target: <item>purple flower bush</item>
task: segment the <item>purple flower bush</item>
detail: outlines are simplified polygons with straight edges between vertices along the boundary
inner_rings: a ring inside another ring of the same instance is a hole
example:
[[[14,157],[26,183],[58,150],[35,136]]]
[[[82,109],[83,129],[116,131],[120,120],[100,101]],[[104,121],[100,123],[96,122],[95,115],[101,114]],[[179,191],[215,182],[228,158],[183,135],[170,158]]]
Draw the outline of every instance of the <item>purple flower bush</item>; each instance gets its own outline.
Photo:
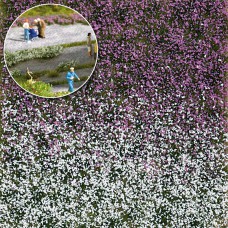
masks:
[[[48,25],[56,24],[65,25],[71,24],[84,22],[85,21],[84,18],[77,14],[72,14],[74,15],[67,16],[61,15],[57,15],[43,16],[42,18],[47,24]],[[22,26],[24,22],[24,18],[18,18],[12,25],[12,27]],[[28,19],[30,23],[33,23],[34,21],[37,17],[29,17]]]
[[[5,227],[81,227],[225,227],[225,181],[226,171],[225,167],[226,113],[225,91],[227,84],[225,77],[225,63],[226,15],[224,2],[220,0],[184,1],[177,0],[147,1],[97,1],[88,2],[80,1],[48,1],[66,5],[80,12],[91,24],[97,36],[99,48],[99,57],[96,68],[90,80],[77,92],[67,97],[56,99],[47,99],[36,97],[27,93],[17,86],[4,66],[2,70],[2,126],[3,130],[1,151],[1,207],[0,222]],[[17,16],[25,10],[37,4],[47,3],[43,1],[25,1],[21,3],[3,0],[8,9],[0,31],[5,35],[8,28]]]

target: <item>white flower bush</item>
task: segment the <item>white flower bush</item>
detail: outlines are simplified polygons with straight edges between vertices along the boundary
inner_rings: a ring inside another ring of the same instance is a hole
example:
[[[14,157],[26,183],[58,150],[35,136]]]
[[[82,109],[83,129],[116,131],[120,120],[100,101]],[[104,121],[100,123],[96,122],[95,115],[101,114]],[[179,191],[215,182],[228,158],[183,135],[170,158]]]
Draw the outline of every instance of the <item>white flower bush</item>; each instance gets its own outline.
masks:
[[[82,1],[64,3],[83,11],[90,20],[99,41],[99,61],[93,75],[86,85],[72,95],[59,99],[46,99],[33,96],[20,90],[3,67],[2,104],[2,127],[0,175],[1,184],[0,195],[0,223],[2,227],[127,227],[226,227],[226,165],[226,151],[225,105],[223,101],[225,88],[224,77],[225,72],[223,51],[224,25],[224,14],[221,13],[222,1],[167,1],[107,1],[86,2]]]

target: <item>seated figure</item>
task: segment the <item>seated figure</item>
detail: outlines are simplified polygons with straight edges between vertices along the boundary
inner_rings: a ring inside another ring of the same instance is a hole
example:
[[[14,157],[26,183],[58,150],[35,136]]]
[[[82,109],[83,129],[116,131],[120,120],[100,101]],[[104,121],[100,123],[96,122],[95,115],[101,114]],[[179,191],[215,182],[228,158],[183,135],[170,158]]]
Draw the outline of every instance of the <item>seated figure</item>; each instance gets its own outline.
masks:
[[[33,40],[33,39],[38,37],[38,35],[34,28],[32,27],[30,27],[29,32],[29,39],[32,40]]]

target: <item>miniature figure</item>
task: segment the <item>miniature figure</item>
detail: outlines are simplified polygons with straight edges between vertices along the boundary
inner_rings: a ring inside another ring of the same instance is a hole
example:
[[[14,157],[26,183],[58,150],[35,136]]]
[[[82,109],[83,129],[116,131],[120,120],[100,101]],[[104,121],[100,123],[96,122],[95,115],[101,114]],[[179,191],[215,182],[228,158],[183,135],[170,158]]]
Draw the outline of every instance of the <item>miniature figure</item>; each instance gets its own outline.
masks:
[[[29,36],[30,40],[34,40],[35,37],[36,39],[38,35],[37,34],[37,33],[33,27],[34,26],[30,26],[29,32]]]
[[[87,42],[88,54],[91,58],[92,54],[92,44],[91,37],[91,33],[88,33],[87,38]]]
[[[23,26],[24,30],[24,40],[28,42],[27,43],[31,42],[29,39],[29,26],[28,19],[25,19],[24,22]]]
[[[69,72],[67,73],[66,77],[69,87],[69,92],[74,92],[74,87],[73,82],[74,78],[77,78],[80,82],[80,79],[74,71],[74,67],[71,67]]]
[[[43,38],[45,38],[45,33],[46,25],[44,21],[45,20],[43,20],[39,18],[37,18],[37,22],[38,32],[38,37]]]

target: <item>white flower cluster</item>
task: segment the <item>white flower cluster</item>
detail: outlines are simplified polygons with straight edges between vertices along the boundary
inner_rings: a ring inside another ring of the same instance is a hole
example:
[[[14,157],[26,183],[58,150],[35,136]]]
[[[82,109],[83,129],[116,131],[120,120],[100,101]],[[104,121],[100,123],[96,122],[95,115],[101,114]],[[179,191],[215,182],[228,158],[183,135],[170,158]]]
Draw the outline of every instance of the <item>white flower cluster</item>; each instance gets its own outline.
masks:
[[[81,106],[79,100],[71,106],[65,101],[61,102],[61,106],[55,101],[43,103],[43,110],[38,109],[37,104],[29,99],[25,101],[20,100],[14,101],[5,100],[3,108],[3,128],[5,133],[1,167],[1,206],[0,221],[3,227],[38,227],[161,227],[211,227],[224,223],[219,219],[224,217],[225,204],[224,195],[224,179],[225,173],[221,172],[224,147],[217,143],[220,130],[209,125],[203,130],[196,128],[185,132],[180,124],[173,124],[169,116],[161,118],[157,112],[151,113],[148,103],[139,99],[135,95],[137,105],[127,105],[128,99],[124,100],[120,106],[106,103],[100,99],[88,99],[88,107]],[[153,118],[149,125],[142,118]],[[59,111],[54,114],[50,112],[50,107]],[[91,112],[84,112],[89,106]],[[173,107],[167,107],[167,114]],[[212,146],[211,140],[216,140]],[[144,110],[143,116],[139,114]],[[19,115],[18,110],[23,113]]]

